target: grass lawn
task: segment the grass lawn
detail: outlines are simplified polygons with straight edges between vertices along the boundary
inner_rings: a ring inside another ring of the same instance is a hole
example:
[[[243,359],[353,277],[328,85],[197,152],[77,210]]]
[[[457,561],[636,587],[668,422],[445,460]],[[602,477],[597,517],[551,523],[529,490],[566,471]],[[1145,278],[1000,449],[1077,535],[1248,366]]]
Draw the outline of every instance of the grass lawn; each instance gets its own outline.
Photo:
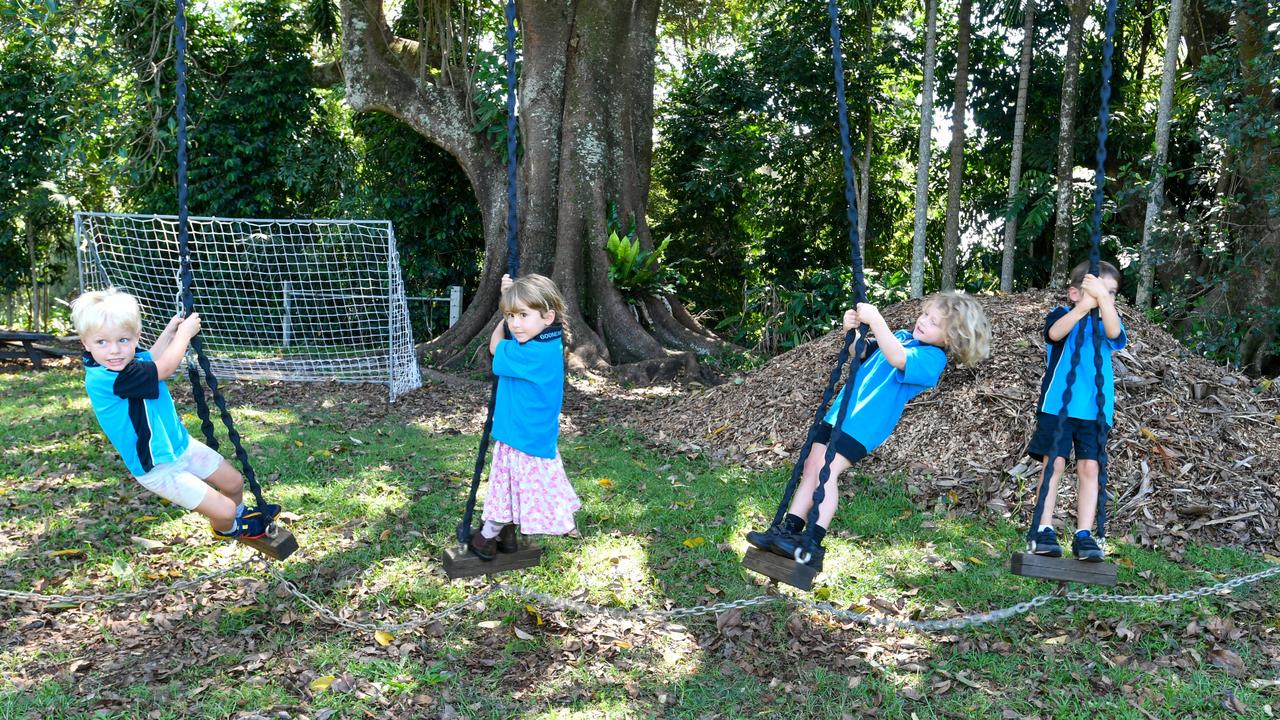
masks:
[[[1002,624],[944,634],[891,633],[846,625],[779,604],[667,624],[560,613],[501,592],[441,623],[390,639],[328,625],[257,569],[176,593],[118,605],[43,607],[0,600],[0,718],[357,718],[862,718],[1268,718],[1280,713],[1280,607],[1274,579],[1224,597],[1157,605],[1074,605],[1060,600]],[[303,549],[280,570],[327,607],[352,619],[395,623],[452,605],[483,589],[485,580],[448,582],[439,563],[461,514],[478,439],[407,408],[387,408],[380,388],[231,383],[226,392],[269,497],[300,517],[290,524]],[[195,516],[162,504],[133,481],[97,429],[76,370],[65,367],[43,372],[0,372],[0,588],[71,594],[141,589],[225,567],[249,552],[238,545],[216,543]],[[744,532],[770,518],[785,472],[756,472],[655,452],[627,432],[601,426],[595,433],[562,438],[560,451],[584,505],[578,516],[581,538],[547,538],[541,567],[501,578],[539,591],[608,606],[655,609],[754,597],[767,591],[760,578],[740,568]],[[847,481],[816,598],[906,617],[942,617],[1008,606],[1054,588],[1007,573],[1007,554],[1020,546],[1020,528],[913,505],[897,478],[857,478]],[[1267,559],[1230,549],[1191,546],[1182,564],[1117,540],[1109,548],[1120,567],[1120,593],[1148,593],[1191,588],[1266,567]],[[199,434],[193,406],[178,395],[190,431]]]

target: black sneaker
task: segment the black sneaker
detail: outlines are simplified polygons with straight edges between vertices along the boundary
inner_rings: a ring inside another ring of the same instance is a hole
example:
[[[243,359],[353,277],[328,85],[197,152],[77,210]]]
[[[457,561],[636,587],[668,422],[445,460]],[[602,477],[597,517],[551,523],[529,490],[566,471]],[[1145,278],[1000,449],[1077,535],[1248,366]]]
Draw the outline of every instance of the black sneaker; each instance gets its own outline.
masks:
[[[1037,532],[1034,537],[1029,543],[1029,548],[1032,553],[1043,556],[1056,558],[1061,557],[1063,553],[1055,532],[1051,527]]]
[[[1087,562],[1100,562],[1105,558],[1105,553],[1090,531],[1083,531],[1075,534],[1072,541],[1072,553],[1076,560]]]
[[[507,554],[517,552],[519,549],[516,524],[511,523],[504,525],[496,539],[496,548],[498,552]]]
[[[468,544],[468,549],[483,561],[491,561],[496,557],[497,551],[497,538],[485,538],[480,529],[475,529]]]
[[[774,552],[774,545],[778,539],[787,534],[783,529],[777,526],[771,526],[765,531],[750,531],[746,534],[746,538],[749,543],[758,549],[769,552]]]
[[[821,572],[823,568],[823,562],[825,555],[825,548],[819,545],[808,555],[808,561],[804,565],[811,568],[816,572]],[[797,555],[803,556],[804,552],[797,542],[799,551],[793,553],[793,557],[800,565]]]

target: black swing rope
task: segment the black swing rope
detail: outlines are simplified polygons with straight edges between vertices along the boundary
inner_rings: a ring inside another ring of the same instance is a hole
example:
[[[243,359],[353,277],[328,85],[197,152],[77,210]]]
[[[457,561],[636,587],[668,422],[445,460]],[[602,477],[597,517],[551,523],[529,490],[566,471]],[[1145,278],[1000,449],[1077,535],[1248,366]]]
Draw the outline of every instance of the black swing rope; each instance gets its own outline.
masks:
[[[825,486],[830,477],[830,467],[835,455],[836,440],[843,435],[843,425],[852,393],[851,384],[856,378],[866,346],[866,323],[859,328],[846,332],[844,342],[801,450],[774,516],[773,526],[781,527],[814,441],[846,362],[849,367],[844,386],[850,389],[842,393],[831,438],[826,447],[823,465],[814,491],[801,546],[797,551],[796,560],[807,563],[818,546],[816,528],[819,508],[825,497]],[[844,189],[852,271],[852,294],[855,304],[866,302],[866,289],[863,270],[863,262],[858,233],[858,220],[846,97],[839,12],[836,0],[828,0],[838,115],[845,185]]]
[[[517,82],[515,41],[516,37],[515,22],[517,17],[515,0],[508,0],[505,7],[506,27],[506,40],[507,90],[506,101],[507,123],[507,259],[508,275],[514,279],[518,276],[519,262],[517,242],[518,230],[517,173],[517,135],[516,98]],[[472,532],[472,524],[477,495],[490,442],[498,387],[498,378],[495,374],[491,378],[491,392],[479,447],[473,470],[473,475],[463,517],[457,528],[457,540],[464,546],[469,543]],[[504,334],[510,339],[510,331],[504,328]]]
[[[1095,187],[1093,196],[1094,204],[1091,220],[1090,272],[1096,276],[1100,269],[1101,222],[1104,198],[1106,147],[1108,133],[1112,67],[1117,0],[1107,0],[1102,57],[1099,124],[1097,136]],[[1108,458],[1105,445],[1102,441],[1106,436],[1106,423],[1102,358],[1102,325],[1099,312],[1095,306],[1087,319],[1092,328],[1092,343],[1094,352],[1096,417],[1095,426],[1100,447],[1096,528],[1096,536],[1100,542],[1105,539]],[[1047,452],[1036,503],[1027,534],[1028,542],[1032,541],[1036,535],[1047,498],[1048,488],[1068,415],[1068,408],[1081,359],[1082,343],[1077,342],[1072,352],[1061,405],[1057,415],[1051,447]],[[1072,329],[1072,334],[1083,333],[1083,325]]]
[[[177,0],[175,24],[176,57],[175,61],[176,85],[178,233],[180,265],[181,301],[185,315],[190,315],[194,306],[192,291],[193,277],[189,238],[188,219],[186,79],[186,29],[185,0]],[[188,373],[193,389],[193,397],[206,441],[211,449],[217,450],[219,446],[201,378],[201,370],[234,448],[236,457],[255,500],[257,511],[265,512],[268,505],[263,497],[261,488],[221,391],[209,360],[204,351],[202,337],[196,334],[189,343],[196,354],[197,363],[188,363]],[[267,516],[268,523],[275,518]]]

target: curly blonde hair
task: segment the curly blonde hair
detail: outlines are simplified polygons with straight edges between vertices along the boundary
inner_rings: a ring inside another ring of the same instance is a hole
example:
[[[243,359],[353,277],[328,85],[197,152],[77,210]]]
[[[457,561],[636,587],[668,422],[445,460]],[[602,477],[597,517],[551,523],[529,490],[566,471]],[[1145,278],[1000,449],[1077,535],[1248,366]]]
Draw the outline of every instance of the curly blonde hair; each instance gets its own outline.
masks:
[[[970,295],[954,292],[942,292],[934,295],[926,300],[923,307],[924,311],[936,309],[942,317],[942,322],[947,340],[947,351],[962,365],[973,366],[990,356],[991,329],[989,321],[980,303]]]

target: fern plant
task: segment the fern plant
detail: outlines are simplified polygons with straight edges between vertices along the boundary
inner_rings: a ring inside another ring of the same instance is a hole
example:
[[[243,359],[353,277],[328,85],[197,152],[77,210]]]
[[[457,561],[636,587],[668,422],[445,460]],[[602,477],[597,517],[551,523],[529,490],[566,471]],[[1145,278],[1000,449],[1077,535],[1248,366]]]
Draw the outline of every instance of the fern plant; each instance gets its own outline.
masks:
[[[662,257],[672,238],[667,237],[652,250],[643,250],[639,240],[632,235],[620,235],[613,229],[606,244],[606,250],[610,259],[608,277],[620,291],[629,296],[649,295],[669,295],[675,292],[675,275],[668,266],[662,263]]]

